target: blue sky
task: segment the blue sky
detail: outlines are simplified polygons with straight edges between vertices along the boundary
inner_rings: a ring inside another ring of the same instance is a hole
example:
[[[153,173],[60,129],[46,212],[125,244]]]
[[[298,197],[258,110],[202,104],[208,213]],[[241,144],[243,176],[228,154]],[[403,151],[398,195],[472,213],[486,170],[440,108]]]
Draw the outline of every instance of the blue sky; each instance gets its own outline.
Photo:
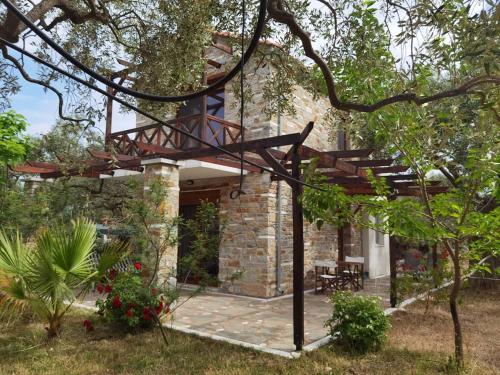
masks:
[[[19,81],[22,86],[22,90],[17,94],[11,98],[11,105],[12,109],[26,117],[30,125],[28,129],[28,134],[35,135],[45,134],[56,122],[58,118],[57,107],[58,109],[58,100],[56,95],[50,91],[45,92],[41,86],[27,82],[20,78]],[[113,131],[124,130],[135,126],[135,115],[132,113],[120,113],[118,105],[115,105],[113,116]],[[36,63],[26,62],[26,69],[32,76],[37,70]],[[104,121],[97,125],[104,130]]]

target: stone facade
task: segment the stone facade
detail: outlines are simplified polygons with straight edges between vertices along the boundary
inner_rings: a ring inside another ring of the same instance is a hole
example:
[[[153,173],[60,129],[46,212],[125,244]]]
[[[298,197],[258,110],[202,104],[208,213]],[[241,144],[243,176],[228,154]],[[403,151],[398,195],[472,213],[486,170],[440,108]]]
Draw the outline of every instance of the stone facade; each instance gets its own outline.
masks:
[[[245,194],[234,200],[230,198],[230,192],[238,187],[238,177],[189,180],[189,186],[182,181],[176,186],[175,179],[179,177],[177,169],[163,164],[148,166],[146,174],[162,175],[176,193],[170,195],[167,204],[171,213],[175,213],[175,198],[179,196],[178,189],[203,190],[220,189],[219,207],[221,216],[226,225],[219,253],[219,276],[222,291],[233,293],[266,298],[292,292],[292,213],[291,190],[287,183],[271,181],[270,173],[250,173],[245,176],[243,187]],[[265,113],[266,103],[262,93],[273,68],[269,63],[258,66],[255,57],[246,65],[245,74],[247,88],[252,94],[251,100],[247,101],[244,120],[245,140],[263,138],[302,131],[308,122],[315,121],[315,127],[304,144],[322,150],[335,150],[335,145],[329,131],[326,115],[329,105],[326,98],[315,98],[302,87],[294,87],[293,100],[296,111],[294,115]],[[304,228],[305,250],[305,274],[306,288],[314,285],[314,260],[336,260],[338,255],[337,228],[325,225],[320,232],[306,222]],[[233,85],[229,84],[225,87],[224,120],[239,123],[239,98],[233,91]],[[230,58],[227,53],[212,47],[207,55],[212,59],[225,64]],[[167,268],[175,265],[176,257],[173,250],[166,258],[163,265]],[[351,238],[355,246],[360,246],[361,236],[353,229]],[[148,123],[139,117],[136,126],[143,126]],[[357,255],[357,251],[351,250],[345,254]],[[209,73],[217,73],[211,67]],[[260,48],[274,48],[269,45]],[[217,42],[224,42],[223,37]]]

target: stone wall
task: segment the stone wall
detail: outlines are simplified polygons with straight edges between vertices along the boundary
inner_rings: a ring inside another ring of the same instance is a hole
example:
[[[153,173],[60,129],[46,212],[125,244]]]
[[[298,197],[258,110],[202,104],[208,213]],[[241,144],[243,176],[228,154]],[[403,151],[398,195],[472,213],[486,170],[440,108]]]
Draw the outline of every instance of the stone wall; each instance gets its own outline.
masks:
[[[268,173],[249,173],[245,178],[244,188],[245,194],[234,200],[230,199],[229,193],[238,186],[238,178],[196,180],[188,189],[207,189],[211,186],[220,190],[220,214],[227,222],[219,253],[219,278],[222,284],[222,291],[260,297],[272,297],[284,293],[292,293],[292,263],[293,257],[291,188],[284,182],[280,182],[281,203],[278,208],[278,182],[272,182]],[[332,139],[326,114],[330,106],[326,98],[316,98],[302,87],[294,87],[293,102],[296,114],[266,114],[266,101],[263,95],[263,89],[274,68],[269,64],[262,64],[257,68],[258,61],[254,56],[245,69],[245,89],[253,95],[246,101],[244,123],[246,140],[256,139],[302,131],[308,122],[315,121],[315,127],[304,144],[322,150],[334,150],[336,145]],[[337,228],[325,225],[320,232],[306,222],[304,229],[305,249],[305,273],[306,287],[313,287],[314,260],[337,260]],[[239,95],[234,94],[237,85],[229,83],[225,88],[224,120],[240,124]],[[207,53],[210,58],[223,64],[235,58],[212,46]],[[359,248],[361,252],[361,237],[353,231],[352,241],[359,239]],[[277,285],[277,266],[281,268],[281,284]],[[141,126],[148,124],[139,117],[136,125]],[[226,43],[228,39],[222,36],[216,42]],[[280,264],[277,263],[277,246],[281,249],[279,253]],[[281,219],[281,231],[277,230],[279,219]],[[208,73],[217,73],[213,66]],[[261,46],[261,48],[273,48],[270,46]],[[221,183],[226,183],[226,186],[220,187]],[[281,150],[288,150],[287,145]],[[181,191],[184,186],[181,181]]]
[[[273,193],[270,205],[272,212],[270,219],[274,228],[278,228],[278,216],[281,216],[281,232],[276,231],[276,241],[281,241],[281,282],[278,288],[284,293],[291,293],[293,290],[293,225],[292,210],[291,189],[287,183],[281,182],[279,189],[281,196],[281,213],[276,202],[280,200],[277,198],[278,182],[273,182],[270,187],[271,192]],[[304,275],[306,288],[313,287],[314,283],[314,260],[337,260],[337,229],[329,225],[325,225],[320,231],[306,221],[304,223]],[[272,283],[274,287],[274,293],[277,294],[276,275],[276,247],[272,257],[273,263]]]

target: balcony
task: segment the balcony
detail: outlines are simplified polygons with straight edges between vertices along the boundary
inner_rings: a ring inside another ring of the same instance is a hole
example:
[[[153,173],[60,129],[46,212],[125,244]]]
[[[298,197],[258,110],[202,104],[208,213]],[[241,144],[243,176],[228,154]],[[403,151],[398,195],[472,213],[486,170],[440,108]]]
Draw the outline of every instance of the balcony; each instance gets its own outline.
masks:
[[[108,145],[112,145],[117,153],[132,156],[144,156],[152,153],[145,145],[152,145],[177,151],[186,151],[209,147],[167,126],[160,124],[152,124],[145,126],[112,133],[108,136],[106,141]],[[216,146],[222,146],[240,142],[241,134],[241,126],[210,114],[197,114],[193,115],[180,117],[167,121],[167,123],[176,129],[180,129],[186,132],[204,140],[209,143]]]

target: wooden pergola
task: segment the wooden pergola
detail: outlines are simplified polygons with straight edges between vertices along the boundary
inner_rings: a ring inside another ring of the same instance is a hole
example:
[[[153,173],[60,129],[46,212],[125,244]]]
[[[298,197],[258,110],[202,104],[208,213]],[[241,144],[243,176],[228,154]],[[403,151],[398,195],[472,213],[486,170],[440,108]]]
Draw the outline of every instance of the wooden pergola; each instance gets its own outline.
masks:
[[[63,176],[76,176],[99,178],[101,174],[112,174],[115,169],[143,171],[142,161],[147,159],[161,157],[176,161],[185,160],[200,160],[222,165],[240,168],[241,149],[245,160],[250,161],[255,165],[244,164],[244,169],[257,173],[265,170],[271,172],[273,180],[285,180],[290,186],[292,191],[293,219],[293,313],[294,343],[297,350],[302,350],[304,341],[304,249],[303,210],[298,198],[302,193],[303,187],[300,164],[316,159],[318,171],[327,177],[329,183],[344,187],[347,194],[378,195],[368,180],[369,169],[376,178],[384,178],[390,188],[391,193],[390,200],[400,196],[420,196],[420,186],[416,183],[417,175],[407,172],[409,167],[394,164],[394,159],[371,159],[372,149],[364,149],[333,151],[322,151],[303,145],[315,125],[311,121],[301,133],[297,133],[246,141],[242,143],[234,143],[239,137],[239,128],[227,138],[229,142],[217,145],[219,149],[203,146],[188,150],[175,147],[180,143],[172,141],[176,136],[175,131],[161,124],[155,124],[114,133],[107,134],[107,145],[116,152],[90,150],[90,158],[83,162],[84,167],[62,171],[57,164],[31,161],[13,168],[14,172],[39,174],[43,178],[57,178]],[[396,301],[395,285],[396,275],[395,253],[390,246],[391,305],[395,307]],[[445,193],[446,189],[435,182],[428,182],[427,194]],[[279,151],[276,147],[290,146],[287,151]],[[221,131],[232,131],[223,126]],[[395,243],[391,237],[390,245]]]

